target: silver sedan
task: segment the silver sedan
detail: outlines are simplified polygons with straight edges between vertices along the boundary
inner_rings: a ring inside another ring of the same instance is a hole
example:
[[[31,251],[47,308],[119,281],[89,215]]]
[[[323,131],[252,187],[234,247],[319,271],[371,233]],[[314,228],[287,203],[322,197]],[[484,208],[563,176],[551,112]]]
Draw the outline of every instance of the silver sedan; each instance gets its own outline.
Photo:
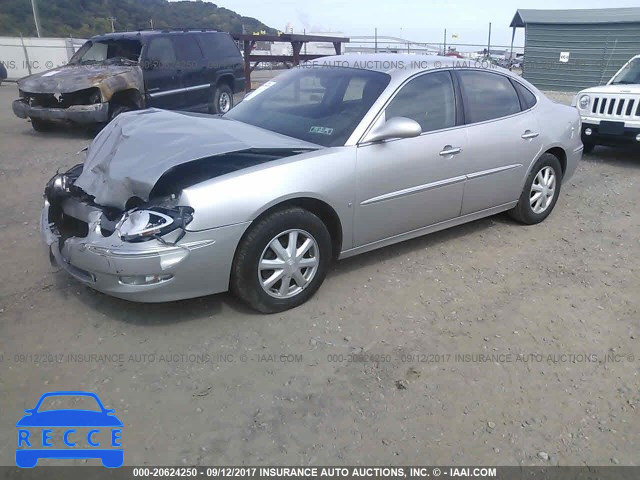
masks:
[[[332,261],[505,211],[525,225],[543,221],[556,205],[562,183],[572,175],[582,154],[579,111],[552,102],[524,79],[494,66],[486,68],[459,59],[402,55],[328,56],[285,72],[248,95],[239,105],[222,117],[150,109],[119,115],[93,140],[84,163],[53,177],[46,187],[41,226],[54,262],[80,281],[100,291],[129,300],[149,302],[170,301],[230,290],[260,312],[278,312],[302,304],[319,288]]]

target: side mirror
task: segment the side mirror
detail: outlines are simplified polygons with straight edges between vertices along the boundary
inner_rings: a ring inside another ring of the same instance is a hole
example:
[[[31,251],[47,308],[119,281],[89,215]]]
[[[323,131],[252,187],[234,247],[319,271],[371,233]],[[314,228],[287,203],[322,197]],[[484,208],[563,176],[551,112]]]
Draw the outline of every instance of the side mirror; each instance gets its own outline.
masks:
[[[365,143],[372,142],[377,142],[394,138],[409,138],[419,136],[422,132],[420,124],[414,120],[404,117],[393,117],[372,130],[364,140]]]
[[[29,414],[33,413],[33,409],[26,409],[25,408],[24,413]]]

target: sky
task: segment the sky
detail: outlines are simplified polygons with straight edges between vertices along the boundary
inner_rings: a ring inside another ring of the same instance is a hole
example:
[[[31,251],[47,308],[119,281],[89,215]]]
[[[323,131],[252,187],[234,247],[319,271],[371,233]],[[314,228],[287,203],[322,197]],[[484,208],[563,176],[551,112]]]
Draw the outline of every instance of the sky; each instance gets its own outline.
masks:
[[[293,23],[295,32],[341,32],[348,35],[374,35],[374,28],[378,27],[378,34],[399,37],[413,41],[442,43],[445,27],[447,31],[448,43],[487,44],[489,23],[492,23],[491,45],[510,45],[512,31],[509,25],[517,9],[551,9],[640,7],[640,0],[608,0],[605,5],[603,0],[558,1],[554,0],[500,0],[485,2],[477,0],[398,0],[392,1],[356,0],[213,0],[217,5],[234,11],[242,15],[256,18],[269,26],[284,31],[287,22]],[[524,29],[517,29],[514,45],[524,46]]]

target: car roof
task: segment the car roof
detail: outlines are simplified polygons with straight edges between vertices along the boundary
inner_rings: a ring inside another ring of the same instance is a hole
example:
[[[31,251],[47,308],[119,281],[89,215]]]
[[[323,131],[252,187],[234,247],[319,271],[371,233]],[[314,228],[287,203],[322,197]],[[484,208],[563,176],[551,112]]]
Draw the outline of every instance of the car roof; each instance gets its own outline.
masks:
[[[514,75],[509,70],[491,64],[487,61],[453,57],[404,53],[373,53],[371,54],[347,54],[323,57],[305,62],[307,66],[311,65],[322,67],[328,67],[333,66],[338,67],[355,68],[386,73],[394,77],[407,77],[421,71],[450,68],[474,68],[479,70],[486,69]]]
[[[102,34],[91,37],[90,40],[115,39],[135,40],[139,40],[143,38],[147,38],[159,35],[174,35],[197,34],[224,34],[226,33],[213,30],[203,29],[166,29],[164,30],[145,30],[109,33]]]

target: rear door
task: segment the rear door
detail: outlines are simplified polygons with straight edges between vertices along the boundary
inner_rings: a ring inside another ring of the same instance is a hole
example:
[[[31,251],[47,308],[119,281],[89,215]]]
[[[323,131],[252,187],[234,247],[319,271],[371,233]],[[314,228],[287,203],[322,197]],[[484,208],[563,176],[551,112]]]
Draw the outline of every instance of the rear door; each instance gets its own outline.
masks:
[[[465,161],[465,172],[467,179],[464,191],[462,210],[463,215],[510,203],[519,198],[528,167],[540,152],[539,126],[530,106],[526,105],[509,78],[501,73],[476,70],[456,70],[463,98],[466,128],[469,147]]]
[[[229,34],[218,32],[204,32],[197,35],[207,63],[208,77],[211,83],[215,85],[221,80],[230,85],[234,93],[244,90],[245,85],[244,80],[244,70],[242,61],[242,57],[238,48]]]
[[[183,108],[189,110],[205,110],[210,99],[211,94],[210,83],[207,78],[207,63],[204,58],[195,34],[191,33],[185,33],[183,34],[174,34],[171,38],[176,53],[178,69],[178,74],[181,78],[181,83],[184,89],[184,103]]]
[[[169,109],[180,109],[185,103],[182,81],[179,71],[176,54],[173,43],[167,35],[152,35],[144,49],[143,60],[143,75],[147,97],[147,106]]]

